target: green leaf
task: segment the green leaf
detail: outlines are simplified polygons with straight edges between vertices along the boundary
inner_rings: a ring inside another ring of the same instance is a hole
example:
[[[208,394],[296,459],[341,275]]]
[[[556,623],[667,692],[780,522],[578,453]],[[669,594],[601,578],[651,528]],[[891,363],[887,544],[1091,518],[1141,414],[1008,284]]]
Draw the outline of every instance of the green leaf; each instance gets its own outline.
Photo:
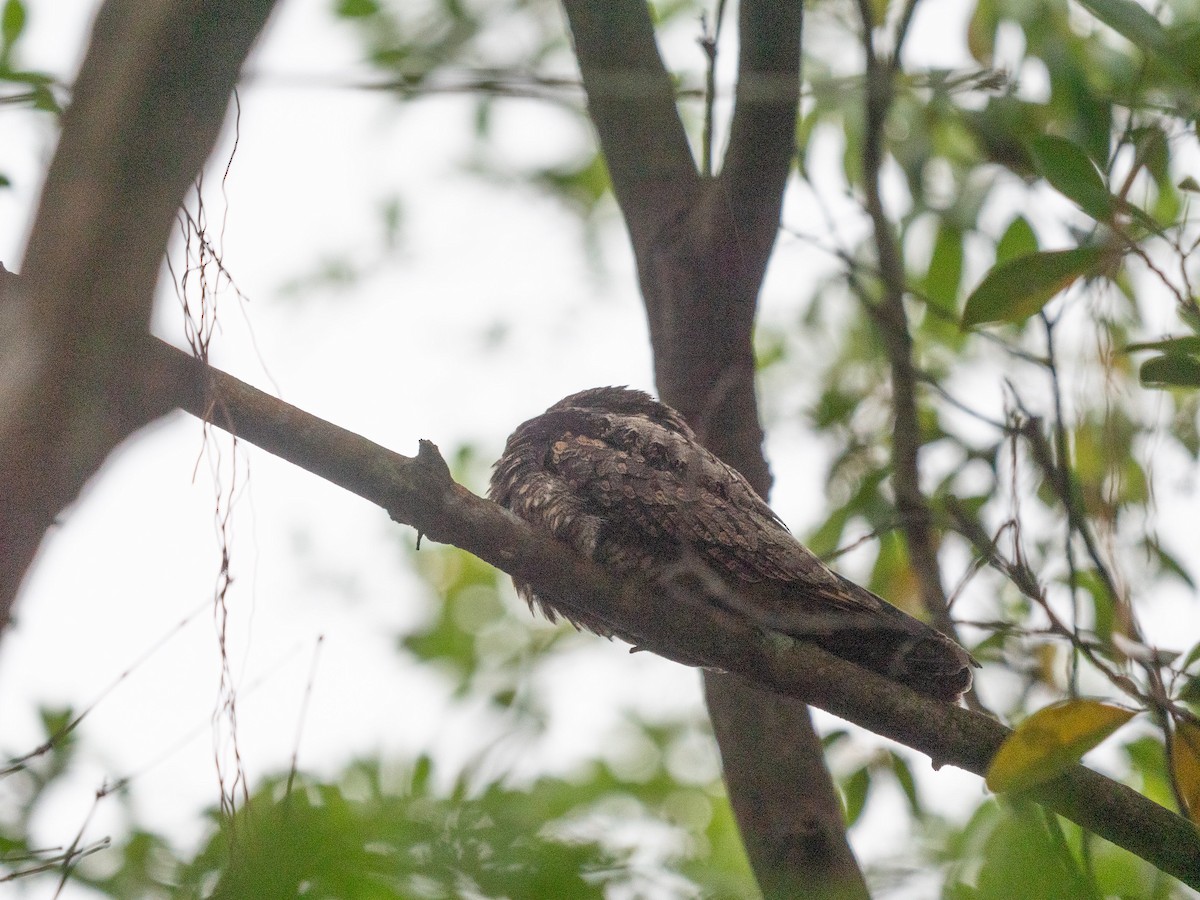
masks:
[[[938,306],[946,310],[952,310],[956,308],[957,295],[961,282],[963,270],[963,235],[960,229],[943,220],[938,231],[926,276],[925,292],[929,299]]]
[[[1157,53],[1163,50],[1167,43],[1167,34],[1160,22],[1142,6],[1133,0],[1079,0],[1080,4],[1104,23],[1142,50]]]
[[[1140,380],[1143,386],[1152,388],[1171,387],[1200,387],[1200,361],[1190,355],[1179,353],[1172,353],[1151,358],[1142,364],[1139,373]]]
[[[787,338],[782,330],[761,326],[755,330],[754,339],[755,370],[760,373],[771,366],[784,360],[787,354]]]
[[[1192,676],[1187,678],[1182,687],[1177,690],[1175,699],[1186,703],[1193,704],[1200,703],[1200,676]]]
[[[336,9],[336,15],[346,18],[362,18],[379,13],[379,6],[376,0],[339,0]]]
[[[992,64],[998,15],[993,0],[978,0],[967,28],[967,42],[969,51],[976,61],[989,68]]]
[[[844,729],[836,729],[823,735],[821,739],[822,747],[826,752],[837,745],[849,739],[850,735],[848,731]]]
[[[610,190],[611,182],[605,160],[601,154],[596,153],[583,163],[542,169],[531,174],[531,178],[534,183],[548,190],[551,194],[568,203],[581,213],[590,215]]]
[[[1173,25],[1166,26],[1142,4],[1133,0],[1080,0],[1081,4],[1100,20],[1124,37],[1144,53],[1158,79],[1163,83],[1177,87],[1193,95],[1200,80],[1200,68],[1197,64],[1200,43],[1197,39],[1197,27],[1193,12],[1178,17]]]
[[[0,40],[3,46],[3,54],[6,58],[9,51],[23,32],[26,22],[26,12],[22,0],[7,0],[0,15]]]
[[[839,384],[833,384],[826,389],[813,407],[810,416],[814,427],[819,431],[827,430],[832,426],[846,423],[850,416],[862,401],[860,394],[843,390]]]
[[[1148,125],[1133,129],[1130,133],[1130,138],[1137,152],[1137,158],[1160,185],[1170,184],[1170,151],[1166,134],[1160,125]]]
[[[1125,346],[1122,352],[1127,353],[1144,350],[1159,350],[1169,355],[1192,354],[1200,355],[1200,337],[1194,336],[1184,336],[1167,338],[1157,341],[1133,343]]]
[[[863,766],[851,774],[842,784],[842,788],[846,806],[846,820],[848,825],[853,825],[860,817],[865,807],[870,787],[871,775],[868,766]]]
[[[25,84],[34,87],[40,86],[47,87],[54,84],[54,78],[47,73],[21,70],[7,70],[0,75],[0,79],[7,82]]]
[[[1093,610],[1093,630],[1106,648],[1111,648],[1114,620],[1114,612],[1113,599],[1103,581],[1095,569],[1078,569],[1074,574],[1074,586],[1087,592],[1091,598]]]
[[[1022,256],[1034,254],[1039,250],[1039,246],[1036,235],[1028,221],[1022,216],[1017,216],[1010,224],[997,243],[996,250],[996,265],[1004,263]]]
[[[1135,715],[1136,711],[1089,699],[1072,699],[1044,708],[1023,721],[1000,747],[989,768],[986,780],[989,789],[999,792],[1027,789],[1057,776],[1079,761],[1085,753],[1096,746]]]
[[[1161,734],[1157,735],[1147,735],[1128,741],[1122,748],[1130,763],[1131,768],[1137,779],[1134,783],[1140,792],[1160,805],[1174,806],[1175,798],[1168,771],[1166,756]]]
[[[899,785],[907,798],[911,814],[917,818],[922,818],[924,812],[915,780],[908,762],[901,755],[890,751],[889,756],[893,772]]]
[[[1185,671],[1200,659],[1200,641],[1193,646],[1185,656],[1180,668],[1181,671]]]
[[[1019,257],[994,267],[967,300],[962,321],[963,329],[989,322],[1020,323],[1039,311],[1054,297],[1081,277],[1097,272],[1108,251],[1105,246],[1089,245],[1066,250],[1040,252]]]
[[[1158,541],[1150,537],[1146,537],[1140,543],[1145,550],[1161,567],[1162,572],[1176,577],[1191,589],[1195,590],[1196,584],[1191,574],[1177,558],[1162,547]]]
[[[31,97],[34,108],[47,112],[61,115],[62,109],[54,96],[53,92],[43,85],[35,85],[31,92]]]
[[[39,712],[44,734],[48,740],[57,742],[62,738],[75,717],[74,710],[70,707],[40,707]]]
[[[1088,884],[1060,830],[1056,827],[1053,834],[1046,820],[1032,804],[991,804],[994,815],[987,817],[978,814],[968,827],[962,860],[955,860],[962,872],[950,876],[966,877],[969,872],[970,890],[963,892],[961,882],[953,885],[954,891],[938,894],[951,900],[1048,900],[1083,900],[1106,896],[1106,892]]]
[[[1030,150],[1037,169],[1044,178],[1061,193],[1098,221],[1107,222],[1113,218],[1114,199],[1109,193],[1099,170],[1083,149],[1068,140],[1050,135],[1043,135],[1032,140]]]

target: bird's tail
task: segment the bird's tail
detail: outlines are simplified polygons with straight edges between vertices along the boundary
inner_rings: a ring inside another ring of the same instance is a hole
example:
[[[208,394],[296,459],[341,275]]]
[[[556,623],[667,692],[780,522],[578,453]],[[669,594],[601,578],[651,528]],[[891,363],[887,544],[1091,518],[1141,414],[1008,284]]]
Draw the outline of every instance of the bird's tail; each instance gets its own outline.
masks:
[[[837,597],[813,598],[810,586],[798,586],[790,595],[775,628],[795,637],[811,640],[833,654],[935,698],[955,702],[971,687],[974,669],[980,666],[964,648],[931,626],[911,616],[864,588],[837,575]]]

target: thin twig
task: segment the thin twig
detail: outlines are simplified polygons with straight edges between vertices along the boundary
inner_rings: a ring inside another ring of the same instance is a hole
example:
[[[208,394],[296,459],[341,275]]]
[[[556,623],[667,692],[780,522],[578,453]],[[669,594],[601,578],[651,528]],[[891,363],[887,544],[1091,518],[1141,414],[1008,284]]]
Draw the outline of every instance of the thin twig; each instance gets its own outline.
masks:
[[[903,300],[907,290],[903,262],[894,230],[883,206],[880,184],[884,153],[884,130],[894,93],[894,81],[898,67],[898,53],[885,62],[875,48],[873,14],[869,0],[859,0],[862,46],[866,59],[865,122],[862,154],[864,205],[871,221],[883,292],[881,300],[865,305],[875,322],[890,363],[893,398],[893,484],[896,504],[924,607],[937,627],[953,638],[957,633],[948,610],[948,600],[942,580],[930,506],[921,489],[919,455],[922,442],[917,394],[919,381],[913,358],[913,344]],[[910,0],[901,20],[905,35],[915,0]]]
[[[702,37],[698,40],[706,58],[706,68],[704,98],[704,121],[702,137],[701,166],[701,175],[706,178],[713,177],[713,136],[716,92],[716,70],[718,49],[724,16],[726,0],[718,0],[713,27],[710,32],[706,19],[702,17]]]
[[[1066,431],[1061,382],[1059,378],[1054,339],[1054,322],[1043,309],[1038,314],[1044,328],[1046,347],[1046,367],[1050,378],[1054,410],[1055,453],[1053,460],[1056,470],[1052,480],[1059,485],[1063,494],[1071,494],[1070,474],[1072,470],[1069,445]],[[1066,533],[1064,543],[1064,553],[1068,571],[1072,619],[1072,626],[1078,636],[1079,604],[1079,575],[1075,559],[1073,535],[1074,527],[1073,516],[1067,515],[1066,520]],[[1079,654],[1077,649],[1072,652],[1068,683],[1071,696],[1078,696],[1079,664]],[[1101,576],[1107,586],[1110,582],[1105,571]],[[1110,602],[1117,603],[1116,596],[1110,590]]]
[[[300,712],[298,717],[296,733],[286,785],[285,796],[290,796],[294,780],[298,767],[299,746],[312,696],[312,690],[316,675],[320,652],[324,639],[324,635],[319,635],[313,650],[311,664]]]

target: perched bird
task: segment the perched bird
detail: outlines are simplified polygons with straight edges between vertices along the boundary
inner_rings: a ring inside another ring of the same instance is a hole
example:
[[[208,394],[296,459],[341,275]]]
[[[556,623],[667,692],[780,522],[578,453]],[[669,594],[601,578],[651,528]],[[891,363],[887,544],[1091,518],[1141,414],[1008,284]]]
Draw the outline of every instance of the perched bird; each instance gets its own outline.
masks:
[[[603,387],[572,394],[518,427],[509,439],[492,475],[489,497],[522,518],[544,529],[619,577],[676,578],[683,572],[709,597],[764,627],[814,642],[838,656],[942,700],[955,701],[972,685],[973,658],[949,638],[832,571],[793,536],[742,475],[703,447],[680,413],[642,392],[622,387]],[[519,594],[553,621],[559,613],[581,627],[612,637],[612,628],[583,614],[556,609],[527,584],[517,583]]]

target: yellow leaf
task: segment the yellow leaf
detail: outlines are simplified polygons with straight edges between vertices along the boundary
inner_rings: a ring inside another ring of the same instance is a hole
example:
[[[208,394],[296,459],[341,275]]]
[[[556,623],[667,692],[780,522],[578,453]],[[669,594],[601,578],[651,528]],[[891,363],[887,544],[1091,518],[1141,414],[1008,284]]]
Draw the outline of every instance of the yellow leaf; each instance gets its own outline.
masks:
[[[1188,721],[1179,721],[1176,726],[1174,738],[1171,744],[1171,763],[1177,788],[1187,807],[1187,813],[1193,822],[1200,822],[1200,727]]]
[[[872,15],[872,27],[880,27],[886,22],[890,4],[890,0],[871,0],[870,6]]]
[[[1034,652],[1036,663],[1036,670],[1040,681],[1054,689],[1060,681],[1059,674],[1061,670],[1060,664],[1060,654],[1057,645],[1047,642],[1037,646]]]
[[[997,792],[1026,789],[1059,775],[1137,713],[1133,711],[1094,700],[1076,699],[1061,702],[1038,711],[1022,722],[1000,747],[989,768],[986,781],[989,788]]]

